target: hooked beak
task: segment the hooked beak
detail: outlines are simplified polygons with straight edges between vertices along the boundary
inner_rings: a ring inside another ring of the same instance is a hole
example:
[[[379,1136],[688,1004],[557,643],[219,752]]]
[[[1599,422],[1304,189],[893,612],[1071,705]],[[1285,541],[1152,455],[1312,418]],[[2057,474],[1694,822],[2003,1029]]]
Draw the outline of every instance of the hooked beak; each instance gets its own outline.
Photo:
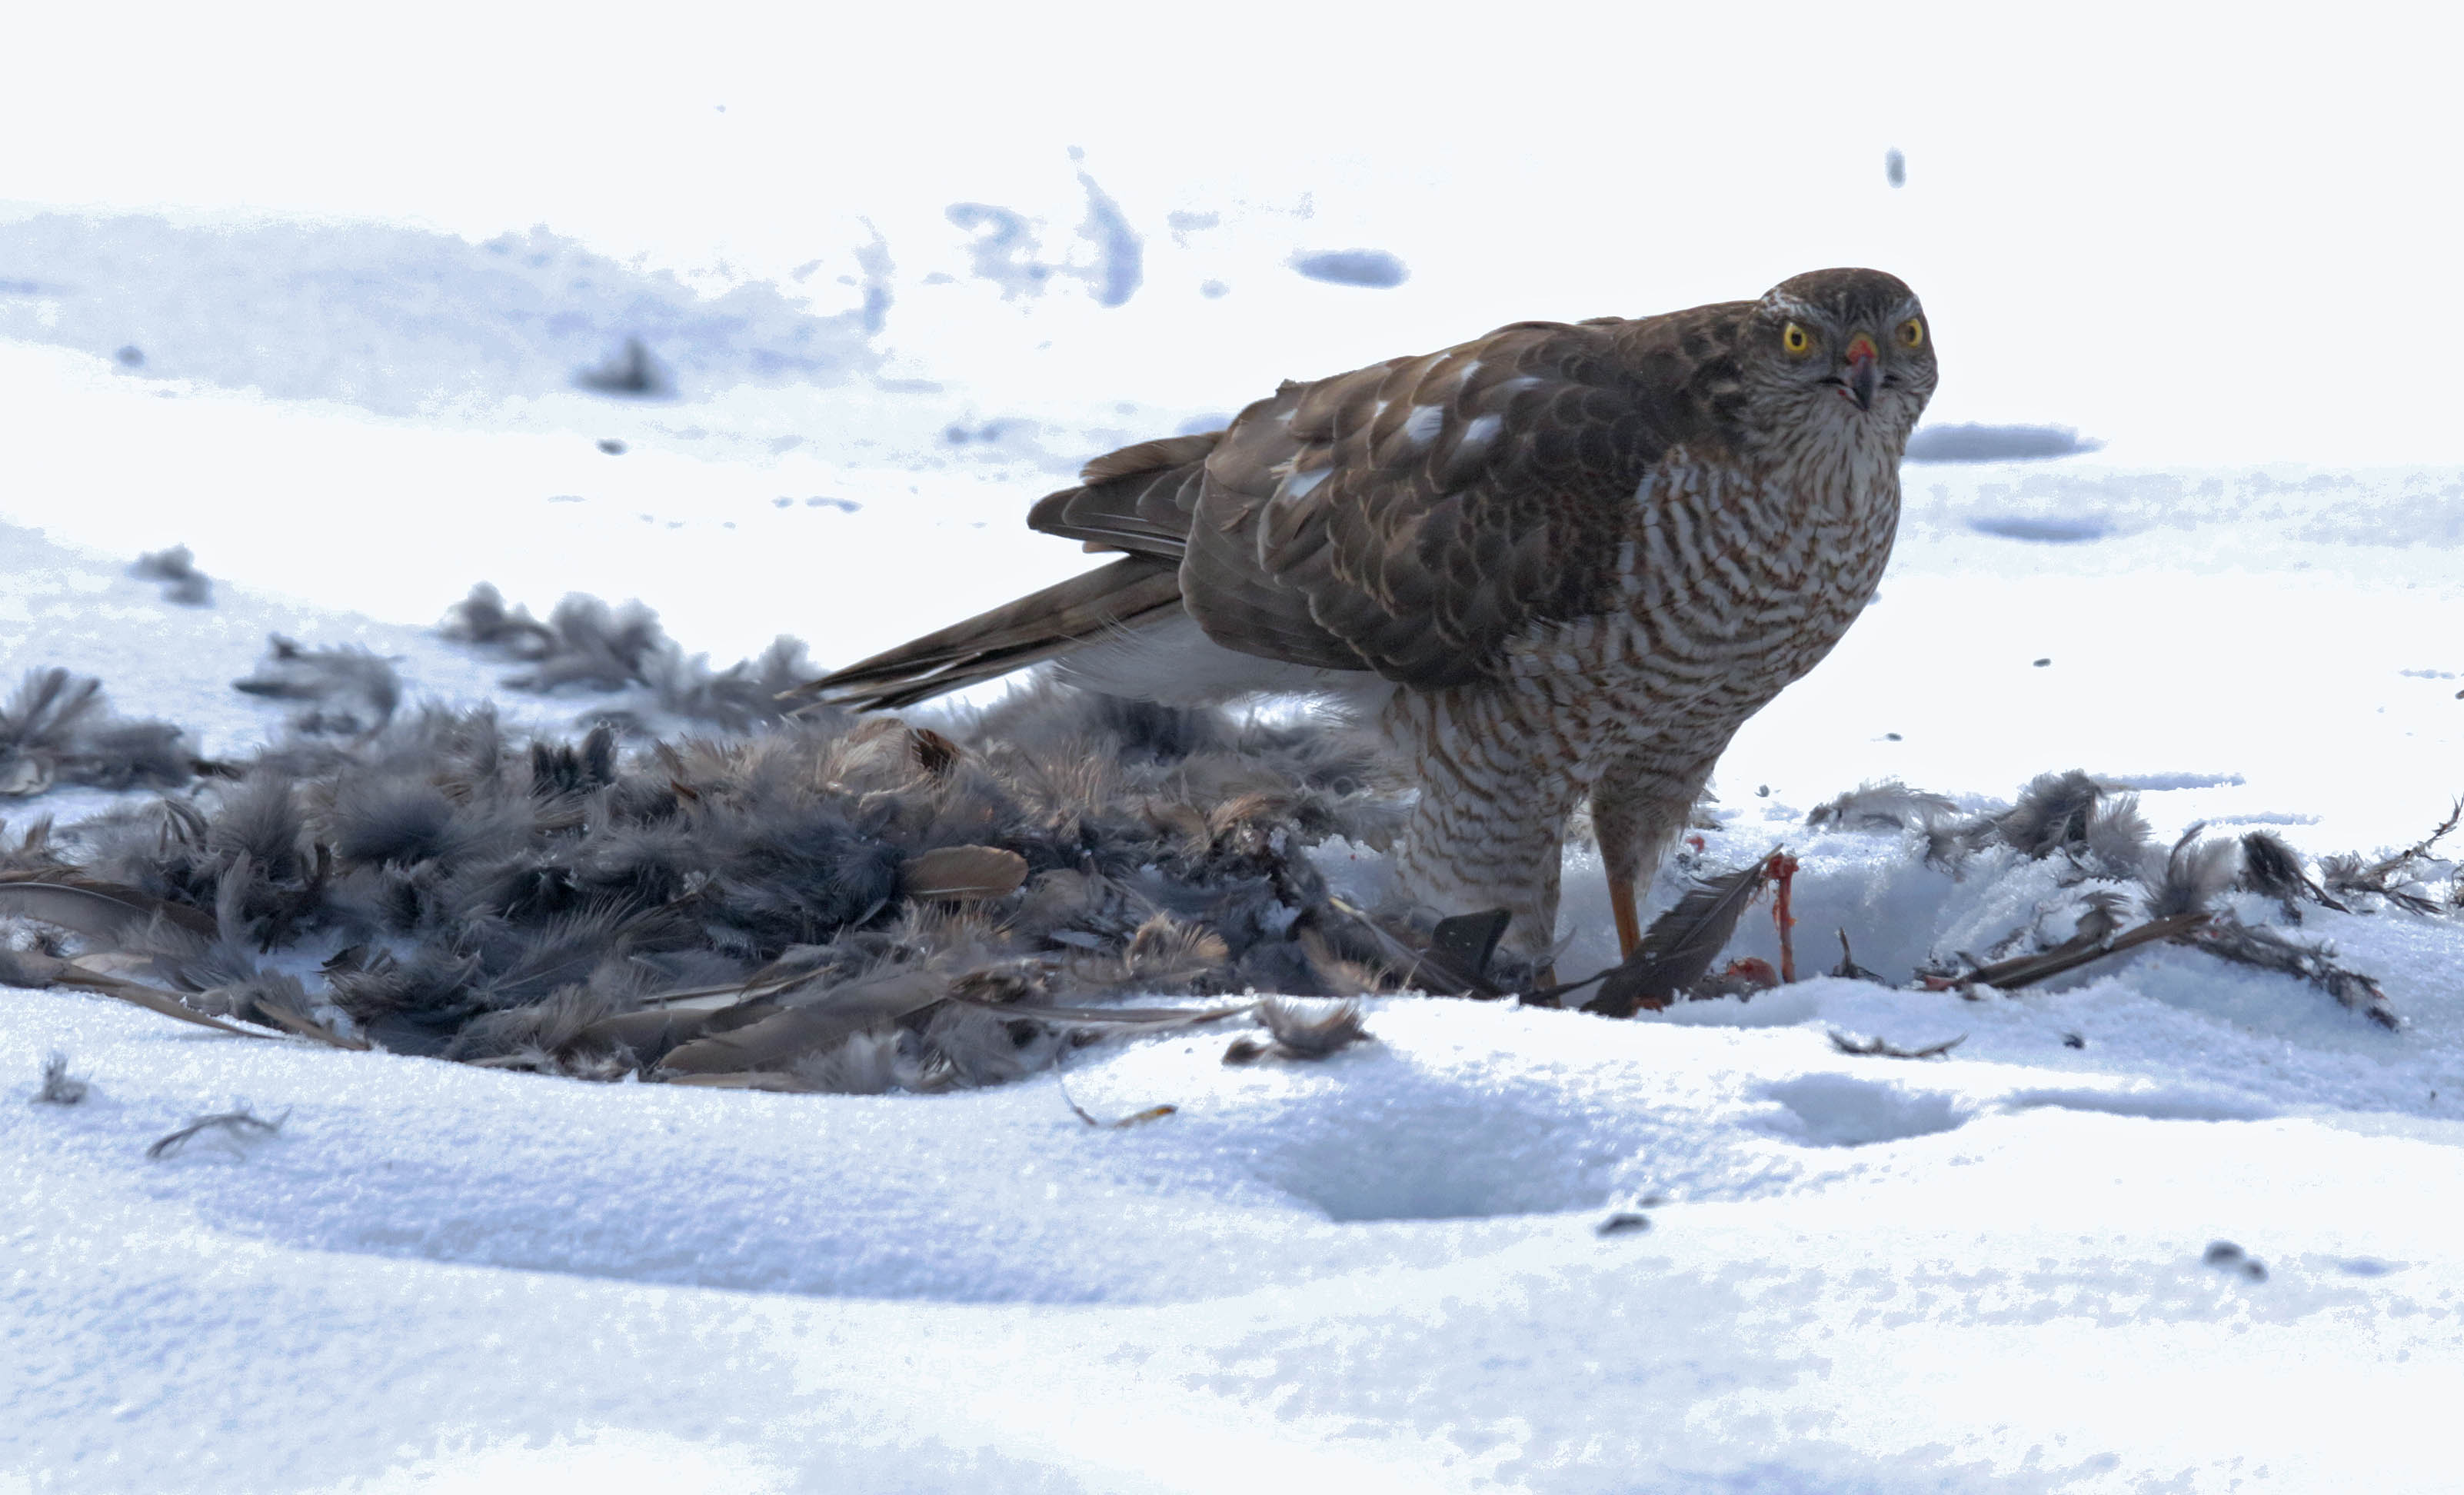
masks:
[[[1871,335],[1859,332],[1852,338],[1845,350],[1846,372],[1839,378],[1843,394],[1856,402],[1861,411],[1869,411],[1881,380],[1877,346]]]

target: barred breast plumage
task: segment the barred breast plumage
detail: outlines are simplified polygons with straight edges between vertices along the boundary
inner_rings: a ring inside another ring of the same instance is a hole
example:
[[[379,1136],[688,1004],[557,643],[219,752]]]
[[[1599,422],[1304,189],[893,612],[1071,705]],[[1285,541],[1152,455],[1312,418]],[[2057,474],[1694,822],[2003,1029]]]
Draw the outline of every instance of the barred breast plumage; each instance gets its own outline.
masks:
[[[1090,463],[1083,484],[1039,502],[1029,524],[1124,559],[815,682],[814,692],[863,706],[895,706],[1050,658],[1102,689],[1168,698],[1281,690],[1333,693],[1371,713],[1422,784],[1397,863],[1399,896],[1435,913],[1510,909],[1509,944],[1537,963],[1551,948],[1565,817],[1590,797],[1623,943],[1634,941],[1633,885],[1652,869],[1738,725],[1829,651],[1875,591],[1896,530],[1901,451],[1936,381],[1930,333],[1915,296],[1887,274],[1840,269],[1793,277],[1758,298],[1636,319],[1515,324],[1467,343],[1278,390],[1220,432],[1144,443]]]

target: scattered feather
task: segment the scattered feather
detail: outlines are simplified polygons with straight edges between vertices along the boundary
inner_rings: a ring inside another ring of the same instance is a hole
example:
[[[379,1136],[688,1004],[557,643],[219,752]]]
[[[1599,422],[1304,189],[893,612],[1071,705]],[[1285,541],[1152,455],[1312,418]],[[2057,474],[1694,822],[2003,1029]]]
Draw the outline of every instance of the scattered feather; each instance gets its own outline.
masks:
[[[1915,790],[1895,779],[1867,781],[1855,790],[1840,795],[1809,812],[1805,823],[1811,827],[1853,831],[1924,829],[1956,813],[1956,804],[1945,796]]]
[[[2103,787],[2088,775],[2076,771],[2039,776],[2023,788],[2013,807],[1993,819],[1994,835],[2004,844],[2038,859],[2067,845],[2085,845],[2092,813],[2104,795]]]
[[[1943,1057],[1965,1042],[1968,1035],[1964,1034],[1943,1042],[1916,1048],[1905,1048],[1891,1044],[1878,1036],[1865,1039],[1857,1039],[1837,1030],[1830,1030],[1828,1036],[1835,1049],[1844,1054],[1909,1059],[1925,1059]]]
[[[195,567],[193,553],[184,543],[161,551],[143,554],[129,566],[129,574],[140,579],[165,583],[162,595],[164,600],[179,605],[200,607],[212,605],[211,580]]]
[[[1860,966],[1854,960],[1846,930],[1842,927],[1837,931],[1841,952],[1841,961],[1828,973],[1833,978],[1864,980],[1885,985],[1890,984],[1878,974]]]
[[[2430,915],[2442,910],[2439,900],[2411,890],[2417,866],[2428,859],[2435,844],[2453,831],[2464,815],[2464,800],[2459,800],[2447,818],[2424,839],[2402,851],[2371,860],[2356,855],[2338,855],[2321,859],[2321,880],[2328,892],[2345,895],[2375,895],[2412,912]]]
[[[1316,1010],[1280,998],[1266,998],[1257,1004],[1258,1017],[1272,1040],[1265,1044],[1248,1038],[1238,1039],[1228,1047],[1223,1060],[1226,1065],[1243,1065],[1269,1058],[1296,1061],[1323,1060],[1349,1045],[1371,1038],[1363,1022],[1359,1002],[1347,1000]]]
[[[145,1157],[156,1160],[173,1155],[195,1138],[209,1132],[219,1132],[236,1147],[243,1142],[271,1136],[277,1133],[289,1115],[288,1111],[269,1121],[255,1115],[245,1105],[230,1111],[197,1117],[185,1126],[159,1138],[146,1149]]]
[[[572,380],[577,386],[605,395],[642,399],[662,399],[674,393],[672,376],[638,337],[627,337],[622,348],[600,364],[575,372]]]
[[[278,634],[270,636],[267,653],[251,675],[232,682],[234,690],[263,698],[300,703],[290,723],[294,730],[307,736],[328,735],[357,737],[376,732],[390,722],[401,703],[402,684],[390,662],[363,649],[348,647],[319,649],[306,649]]]
[[[82,1102],[90,1092],[89,1081],[68,1073],[68,1057],[63,1053],[56,1051],[47,1055],[42,1065],[40,1083],[32,1103],[69,1106]]]
[[[2200,842],[2196,840],[2205,825],[2195,823],[2178,838],[2161,869],[2144,882],[2144,900],[2148,918],[2160,920],[2186,914],[2204,914],[2232,887],[2239,870],[2240,846],[2228,838]]]
[[[2064,852],[2113,877],[2139,876],[2150,833],[2133,794],[2115,795],[2089,775],[2077,770],[2037,776],[2025,786],[2011,808],[1959,822],[1938,819],[1925,823],[1928,863],[1947,868],[1983,848],[1999,846],[2011,847],[2035,860]]]
[[[2241,838],[2242,867],[2236,887],[2277,900],[2289,922],[2301,921],[2301,901],[2305,899],[2344,913],[2351,910],[2329,895],[2320,884],[2309,876],[2300,854],[2276,834],[2262,830],[2250,831]]]

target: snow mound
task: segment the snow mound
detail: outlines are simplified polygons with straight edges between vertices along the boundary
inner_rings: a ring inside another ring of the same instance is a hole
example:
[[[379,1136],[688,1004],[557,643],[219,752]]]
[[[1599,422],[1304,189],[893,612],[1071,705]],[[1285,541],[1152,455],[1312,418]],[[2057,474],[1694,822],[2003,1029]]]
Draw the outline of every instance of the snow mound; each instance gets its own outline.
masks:
[[[686,386],[703,394],[739,383],[844,382],[876,367],[864,313],[813,316],[768,283],[747,282],[716,296],[702,295],[670,274],[638,272],[541,228],[479,243],[391,225],[263,222],[203,227],[153,216],[95,217],[43,213],[0,222],[0,336],[113,356],[144,377],[181,379],[285,398],[338,400],[390,416],[548,393],[638,341]]]

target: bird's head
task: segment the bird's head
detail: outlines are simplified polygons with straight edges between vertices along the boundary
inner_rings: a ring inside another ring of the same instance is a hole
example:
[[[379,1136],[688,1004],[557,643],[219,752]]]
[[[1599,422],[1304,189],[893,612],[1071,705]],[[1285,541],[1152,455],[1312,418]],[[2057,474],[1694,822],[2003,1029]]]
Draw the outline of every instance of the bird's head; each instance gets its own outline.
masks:
[[[1795,275],[1764,294],[1747,318],[1740,353],[1741,370],[1758,405],[1774,425],[1882,437],[1895,449],[1903,442],[1936,385],[1936,364],[1931,327],[1914,293],[1894,275],[1868,269],[1830,269]]]

